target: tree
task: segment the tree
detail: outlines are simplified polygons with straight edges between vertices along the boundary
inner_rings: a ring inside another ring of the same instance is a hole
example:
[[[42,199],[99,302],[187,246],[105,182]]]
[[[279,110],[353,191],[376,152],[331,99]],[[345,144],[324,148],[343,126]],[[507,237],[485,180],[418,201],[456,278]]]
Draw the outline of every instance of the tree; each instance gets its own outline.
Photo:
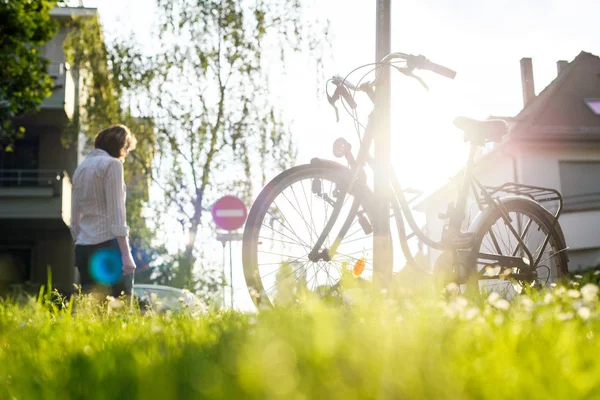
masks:
[[[6,0],[0,2],[0,150],[10,151],[15,138],[22,137],[25,132],[24,126],[13,126],[13,118],[38,109],[43,100],[52,93],[53,83],[47,72],[48,60],[41,55],[38,48],[53,37],[57,29],[57,23],[50,19],[50,10],[59,2],[55,0]]]
[[[160,23],[160,34],[156,42],[157,53],[146,58],[138,56],[134,46],[121,43],[116,49],[122,59],[132,60],[120,72],[121,77],[144,76],[143,85],[130,89],[139,96],[142,88],[146,89],[143,102],[153,113],[158,135],[158,160],[152,177],[165,195],[164,210],[173,210],[187,236],[187,241],[169,269],[170,283],[180,286],[194,286],[193,270],[197,255],[196,244],[201,228],[207,224],[203,217],[208,207],[216,198],[219,189],[226,189],[249,201],[252,197],[253,182],[263,185],[268,170],[282,169],[293,163],[295,154],[291,134],[283,122],[280,110],[269,101],[269,88],[265,54],[275,54],[283,60],[288,52],[303,49],[314,50],[317,42],[304,21],[302,3],[297,0],[213,0],[203,1],[181,0],[156,0],[159,9],[163,10]],[[317,21],[312,21],[315,26],[323,26]]]

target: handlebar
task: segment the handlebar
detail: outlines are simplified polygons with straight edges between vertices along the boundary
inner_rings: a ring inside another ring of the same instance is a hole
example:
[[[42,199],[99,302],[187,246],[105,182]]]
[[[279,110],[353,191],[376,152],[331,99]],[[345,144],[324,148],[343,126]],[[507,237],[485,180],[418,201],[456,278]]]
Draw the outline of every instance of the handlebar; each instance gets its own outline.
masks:
[[[400,53],[390,53],[379,62],[378,65],[386,64],[391,66],[405,75],[414,78],[427,89],[428,88],[424,81],[419,77],[413,74],[413,70],[418,69],[427,70],[450,79],[454,79],[457,73],[451,69],[432,62],[422,55],[417,56]],[[379,69],[376,73],[375,79],[371,82],[365,82],[357,86],[340,76],[335,76],[330,80],[337,87],[332,97],[327,94],[329,103],[333,106],[336,112],[336,118],[339,122],[339,115],[335,103],[342,96],[351,109],[356,109],[357,105],[353,96],[349,93],[348,89],[355,91],[361,91],[367,93],[371,100],[375,101],[374,91],[373,89],[377,84],[380,77]],[[406,66],[400,67],[390,63],[395,59],[401,59],[406,61]]]
[[[408,76],[415,77],[411,72],[415,69],[427,70],[450,79],[454,79],[456,75],[455,71],[449,68],[436,63],[432,62],[425,57],[421,55],[416,56],[402,53],[391,53],[385,57],[377,64],[388,64],[395,59],[404,59],[407,63],[406,68],[396,68]],[[380,75],[378,73],[372,82],[365,82],[358,87],[347,80],[339,76],[333,76],[332,81],[337,87],[344,86],[351,90],[366,91],[367,87],[371,88],[377,84]],[[346,97],[342,92],[342,96],[346,99]]]

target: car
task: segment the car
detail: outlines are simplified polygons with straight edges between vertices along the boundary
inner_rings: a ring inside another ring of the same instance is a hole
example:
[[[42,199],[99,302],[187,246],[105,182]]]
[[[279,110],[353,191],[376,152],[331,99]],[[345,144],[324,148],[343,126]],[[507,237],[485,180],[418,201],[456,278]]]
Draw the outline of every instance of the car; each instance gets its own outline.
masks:
[[[188,309],[194,312],[202,312],[207,309],[197,296],[187,290],[168,286],[149,284],[134,284],[133,288],[135,295],[139,300],[141,308],[146,310],[151,309],[157,312],[163,312],[168,311],[175,312]]]

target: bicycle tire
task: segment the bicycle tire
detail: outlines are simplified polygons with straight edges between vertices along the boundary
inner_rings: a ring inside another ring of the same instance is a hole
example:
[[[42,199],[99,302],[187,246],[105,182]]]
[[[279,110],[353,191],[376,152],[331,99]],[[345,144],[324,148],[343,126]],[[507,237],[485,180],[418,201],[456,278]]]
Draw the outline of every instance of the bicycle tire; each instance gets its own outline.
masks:
[[[252,299],[257,306],[273,306],[275,302],[272,294],[268,293],[270,288],[265,285],[265,278],[261,276],[260,266],[258,260],[258,247],[261,243],[260,236],[266,216],[272,217],[268,211],[284,191],[296,183],[308,180],[312,183],[319,179],[325,179],[337,185],[347,185],[352,178],[350,170],[341,165],[332,163],[302,165],[291,168],[281,173],[270,181],[263,189],[251,207],[243,234],[242,260],[245,279]],[[356,181],[350,193],[345,195],[360,198],[360,206],[369,219],[372,214],[373,194],[364,183]],[[342,211],[337,220],[345,220],[346,216]],[[334,229],[330,232],[330,236],[337,235],[338,230]],[[298,224],[294,230],[302,228],[302,224]],[[314,193],[309,193],[312,199]],[[290,232],[287,237],[293,236]],[[352,232],[348,231],[347,237]],[[318,233],[322,232],[322,228]]]
[[[554,222],[554,216],[539,204],[525,198],[513,198],[503,204],[504,212],[511,217],[513,226],[519,234],[523,234],[523,239],[533,243],[539,244],[532,253],[535,258],[541,249],[545,235],[551,231],[550,237],[537,267],[542,272],[548,270],[546,278],[542,273],[535,282],[538,287],[545,287],[550,284],[557,282],[564,278],[568,272],[568,256],[565,247],[565,241],[563,233],[558,221]],[[501,252],[512,253],[523,248],[516,246],[518,242],[514,235],[506,225],[501,208],[495,208],[482,223],[479,230],[475,234],[473,250],[490,254],[490,250],[501,248]],[[488,280],[480,279],[477,275],[477,282],[472,276],[468,284],[470,290],[475,290],[499,291],[495,285],[500,285],[500,280]],[[539,227],[540,237],[538,241],[527,236],[533,230],[526,228],[529,219]],[[472,274],[481,269],[476,260],[471,260],[470,270]],[[501,230],[503,224],[509,236],[507,241],[500,243],[503,234]],[[511,287],[507,285],[507,281],[501,282],[518,293],[519,289],[513,280]],[[493,245],[486,239],[492,239],[491,232],[495,234],[497,245]],[[513,242],[517,250],[510,247]],[[547,266],[541,262],[552,264],[552,266]],[[515,282],[522,287],[522,283]],[[504,294],[509,296],[509,292]]]

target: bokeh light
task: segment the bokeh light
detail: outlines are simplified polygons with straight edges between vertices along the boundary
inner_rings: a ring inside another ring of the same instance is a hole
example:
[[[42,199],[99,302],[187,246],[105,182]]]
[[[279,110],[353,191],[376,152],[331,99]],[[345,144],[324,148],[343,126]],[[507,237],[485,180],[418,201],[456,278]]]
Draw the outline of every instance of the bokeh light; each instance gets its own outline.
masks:
[[[89,268],[91,277],[98,283],[105,285],[113,285],[120,279],[123,273],[121,256],[119,251],[115,249],[100,249],[94,253],[90,259]]]

